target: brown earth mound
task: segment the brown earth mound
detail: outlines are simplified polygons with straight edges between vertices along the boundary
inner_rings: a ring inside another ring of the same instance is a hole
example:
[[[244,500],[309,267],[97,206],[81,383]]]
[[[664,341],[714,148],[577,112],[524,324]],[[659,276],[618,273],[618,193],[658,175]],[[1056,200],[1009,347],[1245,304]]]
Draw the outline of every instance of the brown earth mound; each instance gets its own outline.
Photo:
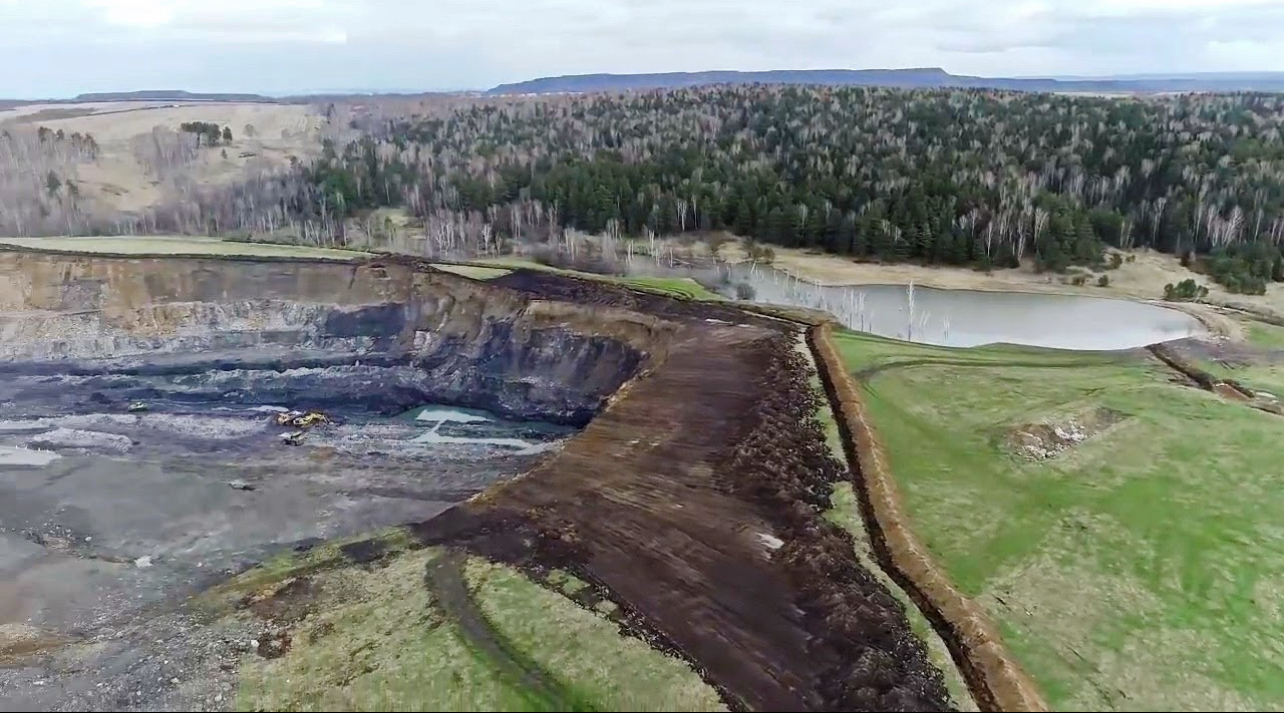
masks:
[[[564,299],[641,310],[674,322],[678,329],[664,359],[655,358],[566,449],[526,476],[413,529],[425,544],[456,545],[490,557],[538,569],[555,566],[568,568],[618,605],[631,630],[692,663],[733,708],[763,710],[941,710],[950,708],[941,674],[928,663],[923,643],[912,635],[902,606],[858,563],[849,534],[822,518],[833,482],[845,473],[828,451],[815,415],[817,400],[809,386],[810,367],[796,349],[798,325],[745,314],[729,307],[679,301],[552,275],[517,272],[502,283],[543,299]]]

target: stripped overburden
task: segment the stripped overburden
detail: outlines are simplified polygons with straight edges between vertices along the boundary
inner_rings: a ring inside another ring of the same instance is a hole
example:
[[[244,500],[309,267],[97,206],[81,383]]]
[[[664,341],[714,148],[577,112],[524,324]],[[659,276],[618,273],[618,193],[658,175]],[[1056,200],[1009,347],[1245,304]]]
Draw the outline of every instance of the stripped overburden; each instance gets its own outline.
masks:
[[[561,567],[592,583],[622,608],[633,632],[691,662],[733,708],[761,710],[938,710],[950,707],[940,673],[928,663],[923,644],[911,634],[902,606],[858,563],[849,534],[821,517],[842,467],[830,456],[814,414],[819,403],[808,386],[809,366],[795,348],[799,326],[721,306],[684,302],[547,274],[517,273],[500,281],[539,298],[647,311],[676,325],[668,354],[651,358],[637,377],[561,452],[526,475],[414,528],[424,544],[461,546],[494,559],[536,568]]]
[[[957,589],[914,532],[892,476],[887,454],[870,422],[855,381],[846,370],[832,340],[831,325],[823,323],[809,334],[826,389],[838,414],[837,423],[856,481],[856,488],[878,560],[932,622],[947,643],[979,706],[984,710],[1007,711],[1044,711],[1049,709],[1035,683],[1005,649],[1000,634],[981,607]]]

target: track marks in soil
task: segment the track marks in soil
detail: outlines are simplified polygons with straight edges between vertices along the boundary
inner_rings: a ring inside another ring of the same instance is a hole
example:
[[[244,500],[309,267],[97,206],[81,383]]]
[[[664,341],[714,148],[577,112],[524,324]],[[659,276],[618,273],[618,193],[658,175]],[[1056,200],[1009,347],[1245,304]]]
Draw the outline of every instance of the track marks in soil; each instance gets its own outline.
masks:
[[[723,693],[729,706],[744,709],[936,710],[949,708],[941,674],[929,664],[923,644],[911,632],[902,606],[858,561],[850,535],[823,518],[832,485],[845,474],[826,448],[806,360],[796,350],[797,326],[719,306],[673,300],[567,278],[518,272],[495,280],[538,297],[647,311],[679,324],[673,343],[563,450],[526,476],[414,529],[425,545],[454,545],[498,561],[565,569],[605,592],[625,610],[634,630],[658,647],[681,656]],[[778,550],[762,546],[762,532],[784,542]]]
[[[599,710],[591,702],[583,700],[519,650],[489,623],[473,599],[464,576],[465,554],[452,548],[426,565],[425,583],[433,594],[433,602],[445,618],[454,622],[471,649],[485,658],[496,674],[523,697],[528,699],[532,710],[555,711],[584,711]]]

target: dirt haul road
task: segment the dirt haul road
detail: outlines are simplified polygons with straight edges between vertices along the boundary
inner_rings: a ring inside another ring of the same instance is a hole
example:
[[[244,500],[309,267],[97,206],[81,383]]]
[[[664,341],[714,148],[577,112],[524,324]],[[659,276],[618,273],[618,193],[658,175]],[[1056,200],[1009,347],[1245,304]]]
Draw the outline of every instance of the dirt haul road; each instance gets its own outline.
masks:
[[[591,582],[625,610],[637,633],[689,660],[734,708],[758,710],[941,710],[949,707],[940,672],[929,665],[922,642],[912,635],[900,604],[857,562],[849,535],[821,517],[832,484],[845,473],[829,453],[814,414],[819,403],[809,385],[810,367],[796,349],[798,326],[715,305],[676,301],[563,277],[517,272],[500,282],[540,298],[612,305],[656,315],[680,325],[666,356],[654,358],[593,422],[557,456],[520,479],[415,528],[426,544],[449,544],[529,567],[564,566]]]

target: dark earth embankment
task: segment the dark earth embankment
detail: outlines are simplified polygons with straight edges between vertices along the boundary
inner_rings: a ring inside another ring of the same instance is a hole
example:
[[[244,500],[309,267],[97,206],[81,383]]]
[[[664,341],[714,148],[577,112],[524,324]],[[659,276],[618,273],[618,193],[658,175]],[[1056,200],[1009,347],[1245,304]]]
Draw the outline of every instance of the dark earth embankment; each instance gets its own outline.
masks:
[[[645,376],[634,382],[567,447],[528,475],[414,528],[424,544],[457,546],[528,567],[568,567],[626,610],[635,632],[689,660],[734,708],[757,710],[929,710],[949,708],[941,676],[927,661],[922,643],[911,634],[900,604],[858,564],[849,535],[820,516],[842,469],[829,453],[814,414],[819,404],[809,386],[810,368],[797,349],[798,325],[749,315],[732,308],[676,301],[549,275],[513,273],[503,283],[541,297],[648,310],[680,324],[666,359],[652,361]]]

